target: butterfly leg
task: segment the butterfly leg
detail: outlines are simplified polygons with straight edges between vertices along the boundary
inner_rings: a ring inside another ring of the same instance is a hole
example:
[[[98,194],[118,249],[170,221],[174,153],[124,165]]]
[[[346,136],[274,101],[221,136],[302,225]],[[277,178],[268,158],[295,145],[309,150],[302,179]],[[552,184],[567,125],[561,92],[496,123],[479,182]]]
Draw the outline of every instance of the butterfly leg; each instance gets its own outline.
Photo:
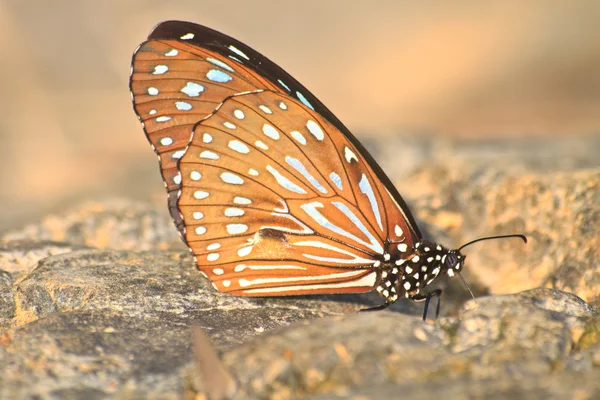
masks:
[[[436,319],[438,318],[440,310],[440,302],[442,291],[440,288],[429,293],[422,295],[416,295],[410,299],[418,302],[425,301],[424,311],[423,316],[423,321],[427,321],[427,314],[430,302],[432,298],[437,297],[437,302],[435,318]]]
[[[381,305],[362,310],[360,311],[374,311],[381,310],[385,309],[396,301],[398,297],[396,285],[398,278],[398,274],[387,270],[381,272],[380,282],[377,288],[378,294],[384,298],[385,302]]]
[[[372,307],[365,309],[360,310],[360,312],[375,311],[386,309],[386,308],[393,303],[387,301],[386,302],[380,305]]]

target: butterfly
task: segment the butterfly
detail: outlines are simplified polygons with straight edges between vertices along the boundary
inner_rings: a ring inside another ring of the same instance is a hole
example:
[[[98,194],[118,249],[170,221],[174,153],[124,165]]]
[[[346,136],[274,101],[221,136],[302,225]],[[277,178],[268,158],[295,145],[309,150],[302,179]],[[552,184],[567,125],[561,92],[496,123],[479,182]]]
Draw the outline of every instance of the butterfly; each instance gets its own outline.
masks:
[[[218,291],[243,296],[274,296],[377,291],[385,301],[377,309],[385,308],[400,298],[426,301],[425,315],[430,299],[441,294],[441,290],[424,293],[424,289],[439,277],[460,275],[466,258],[459,249],[451,249],[424,239],[406,203],[376,161],[342,123],[311,93],[295,79],[270,60],[241,42],[209,28],[189,22],[168,21],[158,24],[133,54],[130,86],[134,109],[158,158],[168,197],[168,208],[180,235],[194,255],[199,269]]]

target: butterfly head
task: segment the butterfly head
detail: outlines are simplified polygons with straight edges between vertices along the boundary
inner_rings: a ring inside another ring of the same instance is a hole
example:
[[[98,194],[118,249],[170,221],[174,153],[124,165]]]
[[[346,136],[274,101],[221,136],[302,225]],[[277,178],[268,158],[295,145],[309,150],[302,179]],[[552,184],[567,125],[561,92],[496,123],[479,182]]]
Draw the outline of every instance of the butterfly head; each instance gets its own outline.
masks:
[[[463,267],[465,260],[465,256],[458,250],[450,250],[438,244],[425,240],[416,243],[411,254],[407,259],[401,260],[396,263],[400,268],[401,279],[398,280],[399,289],[403,290],[406,298],[411,298],[419,294],[421,290],[427,286],[440,276],[446,275],[450,277],[454,277],[460,273]]]
[[[442,272],[446,274],[449,277],[453,277],[460,273],[464,265],[465,260],[466,256],[465,256],[457,249],[453,250],[446,250],[446,253],[442,257],[441,262],[442,260],[441,266]]]
[[[522,235],[503,235],[497,236],[481,238],[467,243],[457,249],[448,249],[438,244],[425,240],[421,240],[415,244],[411,255],[406,259],[397,261],[395,264],[400,266],[401,272],[401,279],[398,280],[398,286],[403,289],[407,298],[412,298],[418,295],[420,291],[438,277],[445,275],[451,278],[458,275],[461,279],[469,291],[468,287],[461,274],[466,258],[461,252],[463,248],[474,243],[485,240],[514,237],[518,237],[522,239],[526,242],[526,238]]]

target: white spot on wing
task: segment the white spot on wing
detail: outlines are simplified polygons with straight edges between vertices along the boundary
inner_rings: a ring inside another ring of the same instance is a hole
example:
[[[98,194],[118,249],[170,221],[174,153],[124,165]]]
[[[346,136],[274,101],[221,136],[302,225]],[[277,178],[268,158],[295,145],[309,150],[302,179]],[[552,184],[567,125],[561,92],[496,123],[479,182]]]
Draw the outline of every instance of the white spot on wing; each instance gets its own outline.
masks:
[[[238,253],[238,256],[242,257],[246,256],[251,253],[252,249],[252,246],[247,246],[238,250],[237,255]]]
[[[266,169],[272,174],[280,185],[284,188],[293,192],[301,194],[306,194],[307,192],[303,189],[297,185],[292,182],[287,178],[282,175],[270,165],[267,165]]]
[[[232,123],[228,121],[224,122],[223,125],[229,129],[236,129],[236,126]]]
[[[211,253],[207,255],[207,260],[212,262],[218,260],[220,258],[220,254],[218,253]]]
[[[321,289],[328,288],[333,289],[351,287],[374,287],[376,280],[376,273],[374,272],[364,276],[358,280],[351,280],[346,282],[336,283],[321,283],[313,285],[296,285],[267,288],[260,288],[244,290],[244,293],[254,294],[263,293],[287,292],[312,291],[316,289]]]
[[[224,211],[224,215],[228,217],[235,217],[242,216],[245,214],[244,210],[243,210],[239,208],[228,208]]]
[[[365,174],[363,174],[359,183],[359,187],[362,193],[366,195],[370,203],[373,212],[375,216],[379,227],[382,232],[383,230],[381,217],[376,198],[369,181]]]
[[[204,216],[205,215],[201,212],[197,211],[195,212],[193,212],[193,217],[195,220],[199,220],[203,218]]]
[[[224,270],[221,268],[216,268],[212,270],[213,274],[218,275],[222,275],[224,274]],[[210,259],[209,261],[211,261]]]
[[[268,107],[265,105],[260,105],[259,108],[264,112],[267,114],[272,114],[272,110]]]
[[[199,226],[195,228],[195,233],[198,235],[204,235],[202,234],[206,233],[206,228],[202,226]]]
[[[192,171],[190,175],[190,178],[195,181],[197,181],[201,179],[201,175],[200,172],[196,171]]]
[[[296,94],[299,100],[309,108],[312,110],[314,110],[314,109],[310,102],[305,98],[303,94],[298,91],[296,91]]]
[[[187,82],[186,84],[180,91],[190,97],[198,97],[200,93],[204,91],[204,86],[194,82]]]
[[[324,134],[320,126],[315,122],[311,120],[307,120],[306,126],[313,136],[315,136],[318,140],[322,141],[324,138]]]
[[[169,57],[173,57],[178,55],[178,50],[174,49],[170,49],[170,50],[164,53],[164,55]]]
[[[212,251],[220,248],[221,246],[221,244],[219,243],[214,243],[207,246],[207,250]]]
[[[269,149],[267,145],[261,141],[259,140],[255,142],[255,145],[260,148],[264,150],[268,150]]]
[[[395,226],[394,230],[397,237],[402,237],[403,233],[403,231],[399,225],[395,225]]]
[[[285,110],[289,109],[288,108],[286,104],[285,104],[282,100],[279,104],[280,109]]]
[[[211,135],[208,133],[204,133],[203,136],[203,142],[206,143],[211,143],[213,139]]]
[[[159,116],[161,117],[157,117],[155,120],[160,123],[161,122],[166,122],[172,119],[170,118],[172,117],[166,116]]]
[[[246,205],[250,204],[253,202],[249,199],[244,197],[238,196],[236,196],[233,201],[235,204]]]
[[[192,105],[186,102],[182,101],[177,101],[175,104],[177,109],[183,111],[188,111],[192,109]]]
[[[159,94],[159,90],[157,88],[153,87],[149,87],[147,90],[147,93],[152,96],[155,96]]]
[[[241,272],[246,269],[255,270],[287,270],[291,269],[300,270],[306,270],[306,268],[304,267],[293,265],[283,265],[279,264],[275,265],[254,265],[238,264],[234,269],[235,272]]]
[[[338,258],[326,257],[303,253],[302,255],[307,258],[315,260],[335,263],[342,264],[352,264],[367,265],[373,263],[373,260],[359,257],[353,253],[328,244],[320,241],[302,241],[298,242],[294,242],[293,245],[298,246],[307,246],[319,248],[334,251],[338,253],[346,255],[352,258]]]
[[[201,200],[207,198],[209,195],[209,193],[205,191],[199,191],[199,190],[194,192],[194,198]]]
[[[397,247],[400,252],[406,252],[408,248],[407,244],[403,243],[402,243],[397,246]]]
[[[310,174],[306,168],[298,159],[286,156],[285,161],[297,171],[315,187],[319,191],[324,194],[327,194],[328,192],[320,183],[319,181]]]
[[[160,144],[164,146],[168,146],[172,144],[173,144],[173,139],[169,137],[165,137],[160,140]]]
[[[348,163],[351,163],[352,160],[354,160],[358,163],[358,159],[355,153],[347,146],[345,146],[344,150],[344,154],[345,158]]]
[[[231,72],[234,72],[234,69],[232,68],[227,64],[219,60],[209,57],[207,57],[206,60],[213,64],[218,66],[222,68]]]
[[[232,45],[230,45],[229,48],[231,51],[240,56],[246,59],[247,60],[249,60],[249,57],[243,52],[234,46]]]
[[[243,143],[238,140],[232,140],[228,143],[228,147],[237,152],[242,154],[246,154],[250,151],[248,147]]]
[[[171,157],[174,159],[178,159],[182,157],[185,153],[187,151],[183,150],[179,150],[179,151],[174,152]]]
[[[287,91],[291,91],[289,87],[280,79],[278,79],[278,81],[282,87],[283,86]]]
[[[370,248],[377,253],[383,254],[383,247],[373,236],[345,204],[338,202],[332,202],[332,204],[346,215],[369,239],[370,243],[366,242],[331,222],[316,209],[318,208],[322,208],[323,204],[319,202],[312,202],[300,206],[304,211],[320,225],[340,235],[351,239]]]
[[[260,173],[256,170],[252,168],[251,167],[248,171],[249,174],[254,176],[258,176],[259,174]]]
[[[202,151],[200,154],[200,158],[216,160],[219,159],[219,155],[211,151],[205,150],[207,151]]]
[[[278,132],[272,125],[268,124],[264,124],[262,128],[263,133],[267,136],[274,140],[279,140],[280,136]]]
[[[245,232],[248,230],[248,226],[244,224],[228,224],[227,226],[226,224],[226,229],[229,234],[240,234]]]
[[[364,270],[353,270],[351,271],[331,274],[327,275],[307,276],[300,276],[280,278],[257,278],[253,280],[240,279],[238,284],[242,287],[246,287],[255,285],[277,283],[293,282],[298,281],[298,282],[307,281],[347,278],[359,275],[364,274]],[[345,282],[338,285],[338,287],[357,286],[352,282]],[[284,291],[289,291],[291,287],[286,287]],[[374,285],[375,279],[370,279],[373,283]],[[314,286],[321,287],[321,283]],[[272,290],[276,288],[264,288]],[[364,284],[358,285],[363,287]],[[376,275],[372,273],[368,275]]]
[[[193,39],[195,35],[192,33],[188,33],[183,35],[180,37],[182,40],[188,40]]]
[[[239,109],[237,109],[234,111],[234,115],[236,118],[241,120],[245,118],[245,115],[243,111]]]
[[[342,186],[342,181],[340,177],[337,173],[333,172],[331,172],[330,177],[331,181],[341,190],[343,189]]]
[[[207,71],[206,77],[210,80],[219,83],[224,83],[228,82],[232,80],[232,77],[226,73],[222,71],[214,69]]]
[[[307,142],[306,139],[300,132],[296,131],[292,131],[290,134],[295,140],[304,145],[306,145]]]
[[[154,67],[154,71],[151,73],[154,75],[159,75],[163,74],[169,70],[168,66],[164,65],[158,65]]]
[[[223,181],[224,182],[229,184],[242,185],[244,182],[242,178],[232,173],[228,172],[223,172],[220,176]]]

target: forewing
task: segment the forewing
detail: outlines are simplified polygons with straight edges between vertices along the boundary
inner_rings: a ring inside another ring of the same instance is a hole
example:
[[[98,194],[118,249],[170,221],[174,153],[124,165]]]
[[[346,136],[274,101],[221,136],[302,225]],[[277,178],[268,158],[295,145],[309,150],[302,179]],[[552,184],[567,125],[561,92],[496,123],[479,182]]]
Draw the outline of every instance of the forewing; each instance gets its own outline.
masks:
[[[196,256],[199,267],[221,291],[250,295],[356,292],[371,290],[379,279],[378,262],[405,251],[401,246],[409,246],[421,236],[408,209],[394,187],[371,156],[334,115],[310,92],[278,66],[257,52],[234,39],[205,27],[181,21],[168,21],[158,25],[133,56],[131,86],[134,107],[159,158],[162,173],[169,195],[169,209],[180,232]]]
[[[160,24],[145,43],[139,46],[132,59],[132,72],[130,80],[130,88],[135,111],[153,148],[158,155],[161,171],[169,197],[169,209],[177,226],[181,232],[182,224],[176,209],[176,193],[180,188],[177,164],[189,142],[194,125],[214,111],[227,97],[242,92],[275,87],[271,82],[235,61],[215,52],[190,43],[189,39],[181,39],[187,33],[160,33]]]

